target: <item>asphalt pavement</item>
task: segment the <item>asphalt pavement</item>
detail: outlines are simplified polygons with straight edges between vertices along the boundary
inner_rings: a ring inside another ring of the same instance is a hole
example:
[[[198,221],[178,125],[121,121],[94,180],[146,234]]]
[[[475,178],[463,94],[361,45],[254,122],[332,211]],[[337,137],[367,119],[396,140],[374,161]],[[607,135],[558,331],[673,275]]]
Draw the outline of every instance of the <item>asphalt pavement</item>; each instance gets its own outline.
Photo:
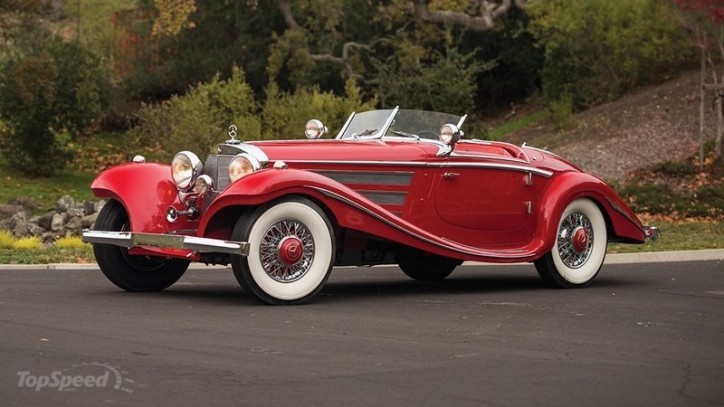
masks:
[[[136,294],[119,291],[93,266],[58,265],[30,268],[0,267],[0,406],[62,405],[279,405],[526,406],[703,406],[724,405],[724,251],[698,252],[697,260],[661,255],[611,256],[592,286],[583,289],[565,290],[545,288],[531,265],[464,265],[442,283],[421,283],[410,280],[397,267],[337,268],[319,296],[310,304],[291,307],[262,306],[241,290],[227,268],[194,268],[165,292]]]

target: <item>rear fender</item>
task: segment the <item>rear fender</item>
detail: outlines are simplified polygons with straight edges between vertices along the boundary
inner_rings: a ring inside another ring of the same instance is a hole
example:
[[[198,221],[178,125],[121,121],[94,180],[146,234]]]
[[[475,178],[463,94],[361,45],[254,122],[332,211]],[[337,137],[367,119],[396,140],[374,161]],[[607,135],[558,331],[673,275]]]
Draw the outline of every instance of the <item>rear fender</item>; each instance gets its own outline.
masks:
[[[178,191],[171,178],[170,166],[153,163],[147,163],[137,164],[133,163],[114,167],[103,172],[91,183],[91,190],[96,197],[114,199],[122,204],[129,216],[131,232],[158,233],[167,233],[178,230],[195,230],[199,221],[190,221],[184,217],[179,217],[175,223],[169,223],[165,217],[166,210],[170,205],[182,210],[182,206],[178,199]]]
[[[541,241],[541,245],[547,252],[553,248],[556,234],[561,215],[567,206],[573,201],[580,198],[587,198],[593,200],[600,208],[613,234],[608,240],[621,240],[629,242],[644,242],[645,236],[643,226],[634,213],[615,191],[604,182],[597,178],[588,174],[576,172],[568,172],[559,175],[548,185],[543,195],[544,197],[539,208],[539,220],[535,234]]]

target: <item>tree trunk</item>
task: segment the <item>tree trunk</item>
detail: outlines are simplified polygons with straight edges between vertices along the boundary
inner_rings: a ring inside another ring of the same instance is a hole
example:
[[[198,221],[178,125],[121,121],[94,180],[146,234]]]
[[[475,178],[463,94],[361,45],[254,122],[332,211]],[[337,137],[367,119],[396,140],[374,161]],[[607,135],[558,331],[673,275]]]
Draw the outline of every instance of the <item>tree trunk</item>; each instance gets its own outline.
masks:
[[[700,109],[699,132],[699,166],[703,168],[704,162],[704,152],[705,136],[704,132],[705,114],[705,79],[706,63],[705,52],[702,48],[701,53],[701,61],[700,84]]]

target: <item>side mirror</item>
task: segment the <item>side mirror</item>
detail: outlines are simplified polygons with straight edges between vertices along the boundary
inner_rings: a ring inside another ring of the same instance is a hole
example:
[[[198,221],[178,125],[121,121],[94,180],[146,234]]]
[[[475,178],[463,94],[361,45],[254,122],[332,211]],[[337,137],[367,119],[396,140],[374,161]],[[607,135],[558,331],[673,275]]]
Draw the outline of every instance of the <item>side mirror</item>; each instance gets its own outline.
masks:
[[[325,127],[320,120],[314,119],[307,122],[305,126],[305,136],[310,139],[318,139],[322,137],[326,134],[328,130],[326,126]]]

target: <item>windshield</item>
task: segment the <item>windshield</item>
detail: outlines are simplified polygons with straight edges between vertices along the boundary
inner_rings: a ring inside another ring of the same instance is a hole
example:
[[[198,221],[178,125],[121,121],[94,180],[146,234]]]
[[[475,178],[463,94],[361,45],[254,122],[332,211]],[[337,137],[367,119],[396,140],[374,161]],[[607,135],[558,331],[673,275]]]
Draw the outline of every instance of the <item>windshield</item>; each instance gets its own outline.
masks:
[[[438,140],[440,129],[444,124],[458,124],[462,116],[442,113],[418,110],[411,110],[399,109],[388,131],[383,135],[379,134],[394,111],[393,108],[356,113],[342,133],[337,136],[338,139],[354,138],[376,136],[374,137],[389,136],[415,137]]]

